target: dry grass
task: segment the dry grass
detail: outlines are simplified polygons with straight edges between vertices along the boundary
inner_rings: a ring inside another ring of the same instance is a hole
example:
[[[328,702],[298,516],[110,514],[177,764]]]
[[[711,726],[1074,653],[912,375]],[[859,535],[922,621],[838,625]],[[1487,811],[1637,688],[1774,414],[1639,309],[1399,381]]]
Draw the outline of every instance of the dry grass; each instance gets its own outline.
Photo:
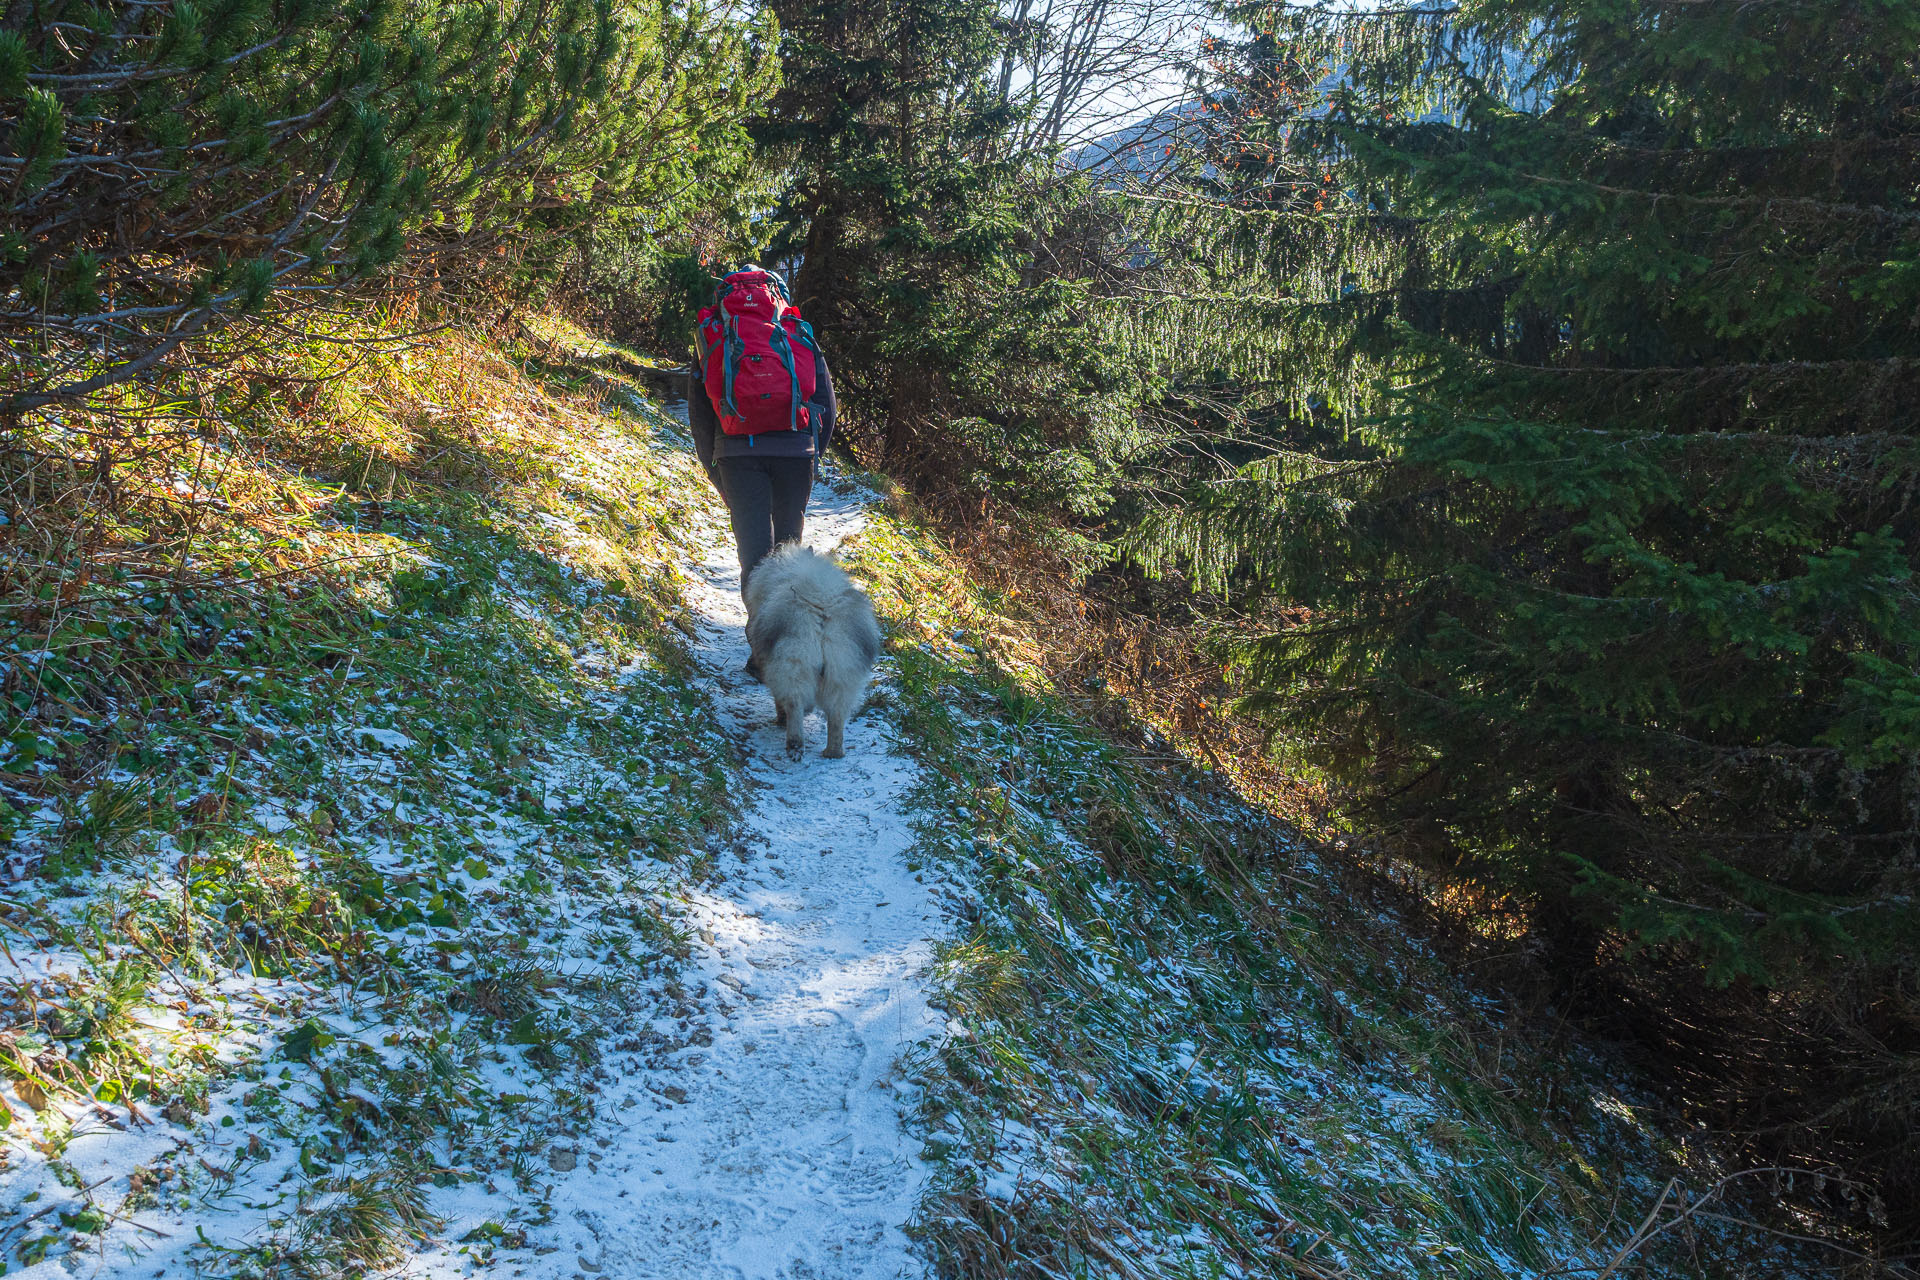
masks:
[[[236,338],[219,362],[220,385],[177,382],[125,389],[86,410],[41,414],[0,439],[0,879],[0,942],[29,972],[0,986],[0,1115],[15,1137],[0,1219],[22,1204],[81,1191],[64,1164],[80,1118],[192,1136],[206,1126],[248,1126],[233,1158],[182,1162],[164,1183],[146,1170],[91,1194],[205,1223],[136,1241],[167,1274],[360,1275],[410,1254],[432,1228],[425,1185],[505,1177],[533,1197],[537,1145],[591,1113],[579,1087],[595,1017],[629,1017],[680,952],[664,888],[697,873],[695,850],[728,820],[727,746],[686,672],[681,568],[704,493],[693,464],[651,438],[666,420],[555,323],[541,334],[438,327],[392,302],[272,349]],[[105,1226],[80,1238],[58,1229],[0,1242],[8,1264],[124,1245],[127,1231]],[[564,980],[588,958],[630,976],[621,1007]],[[394,1027],[377,1054],[328,1021],[375,1011]],[[525,1060],[525,1086],[508,1097],[474,1084],[505,1053]],[[284,1208],[240,1195],[248,1177],[288,1186]],[[238,979],[249,995],[208,1014],[204,993]]]
[[[351,318],[307,319],[308,339],[274,345],[236,334],[216,384],[194,378],[118,389],[84,406],[32,413],[0,437],[0,695],[10,705],[0,732],[0,781],[25,796],[58,797],[90,786],[101,760],[88,744],[99,721],[135,705],[178,696],[197,666],[212,662],[223,629],[268,598],[308,614],[309,631],[324,644],[327,614],[377,590],[410,555],[404,528],[381,525],[395,503],[470,497],[535,512],[550,504],[559,471],[605,468],[593,445],[605,431],[606,380],[524,364],[502,353],[500,335],[472,329],[434,328],[403,303],[389,302]],[[579,567],[624,585],[633,556],[589,537],[576,550]],[[0,836],[11,820],[0,806]]]
[[[1181,602],[1129,603],[1122,578],[1091,578],[1019,521],[988,503],[968,502],[964,510],[894,489],[890,498],[899,515],[937,531],[947,552],[993,609],[987,613],[966,602],[946,601],[987,638],[989,651],[1012,670],[1039,673],[1049,689],[1106,732],[1127,741],[1144,760],[1205,765],[1240,798],[1275,816],[1294,834],[1338,855],[1328,869],[1342,874],[1349,892],[1406,913],[1462,966],[1499,979],[1516,1009],[1541,1007],[1551,996],[1543,976],[1515,962],[1526,950],[1530,903],[1435,868],[1412,850],[1374,833],[1355,831],[1339,812],[1341,797],[1332,780],[1300,758],[1284,734],[1236,712],[1237,691],[1224,655],[1234,643],[1272,629],[1251,620],[1204,619]]]
[[[1183,755],[1219,771],[1240,794],[1312,837],[1335,836],[1329,787],[1279,754],[1270,734],[1232,711],[1235,695],[1220,653],[1236,634],[1193,617],[1174,622],[1130,607],[1085,578],[1065,557],[1047,550],[1016,521],[985,505],[964,513],[895,493],[894,502],[902,516],[936,528],[950,553],[999,612],[998,627],[1015,618],[1024,633],[1017,644],[1025,664],[1043,672],[1054,692],[1088,711],[1103,728],[1138,740],[1142,727],[1160,733]]]

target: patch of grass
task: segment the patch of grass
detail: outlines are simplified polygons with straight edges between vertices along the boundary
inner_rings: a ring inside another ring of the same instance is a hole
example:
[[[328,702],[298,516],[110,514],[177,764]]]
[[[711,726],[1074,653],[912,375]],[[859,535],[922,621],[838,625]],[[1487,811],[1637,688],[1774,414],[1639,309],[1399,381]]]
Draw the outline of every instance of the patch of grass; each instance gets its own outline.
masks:
[[[659,412],[550,339],[519,352],[454,328],[408,345],[385,338],[409,318],[379,315],[316,343],[237,353],[221,386],[129,389],[120,416],[86,424],[42,414],[0,463],[14,557],[0,571],[0,795],[18,879],[0,905],[0,936],[22,975],[0,989],[0,1104],[28,1156],[0,1162],[0,1219],[35,1195],[197,1216],[211,1234],[168,1245],[126,1230],[34,1237],[37,1256],[122,1241],[178,1267],[233,1274],[345,1275],[391,1264],[431,1230],[433,1189],[482,1183],[524,1222],[545,1216],[544,1145],[591,1122],[603,1072],[594,1043],[612,1019],[634,1017],[686,952],[677,906],[711,835],[731,822],[732,752],[689,673],[679,565],[706,487],[692,463],[656,449]],[[171,1156],[75,1190],[52,1176],[77,1122],[170,1126]],[[75,450],[100,442],[97,467]]]
[[[916,1225],[944,1277],[1422,1277],[1487,1280],[1602,1269],[1673,1175],[1705,1187],[1717,1173],[1679,1137],[1647,1127],[1595,1058],[1509,1028],[1387,915],[1352,900],[1307,844],[1165,745],[1121,746],[1054,689],[1033,637],[979,594],[933,538],[907,521],[876,519],[847,552],[891,629],[892,698],[923,772],[919,855],[960,875],[979,896],[962,936],[941,951],[937,991],[957,1031],[924,1062],[923,1131],[938,1172]],[[1780,1273],[1782,1259],[1725,1222],[1651,1240],[1618,1274],[1670,1277]]]

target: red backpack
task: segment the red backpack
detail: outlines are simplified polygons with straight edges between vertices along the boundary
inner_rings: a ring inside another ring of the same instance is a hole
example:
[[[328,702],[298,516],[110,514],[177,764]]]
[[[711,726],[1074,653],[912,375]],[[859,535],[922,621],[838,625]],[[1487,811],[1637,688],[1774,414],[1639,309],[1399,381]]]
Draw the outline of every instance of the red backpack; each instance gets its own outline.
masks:
[[[816,383],[814,357],[818,349],[810,326],[790,302],[780,276],[751,266],[722,278],[713,305],[697,313],[696,347],[704,385],[725,434],[750,436],[773,430],[807,430],[814,426],[806,401],[814,395]]]

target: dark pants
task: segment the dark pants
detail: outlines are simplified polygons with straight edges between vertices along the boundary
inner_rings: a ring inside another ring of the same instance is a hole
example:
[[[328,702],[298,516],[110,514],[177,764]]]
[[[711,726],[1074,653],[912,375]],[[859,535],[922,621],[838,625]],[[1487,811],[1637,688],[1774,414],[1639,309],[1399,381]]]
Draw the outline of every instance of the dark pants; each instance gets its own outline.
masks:
[[[747,579],[755,566],[777,545],[800,538],[813,478],[814,459],[807,457],[748,457],[728,456],[715,461],[722,495],[729,509],[741,570],[741,588],[744,595]]]

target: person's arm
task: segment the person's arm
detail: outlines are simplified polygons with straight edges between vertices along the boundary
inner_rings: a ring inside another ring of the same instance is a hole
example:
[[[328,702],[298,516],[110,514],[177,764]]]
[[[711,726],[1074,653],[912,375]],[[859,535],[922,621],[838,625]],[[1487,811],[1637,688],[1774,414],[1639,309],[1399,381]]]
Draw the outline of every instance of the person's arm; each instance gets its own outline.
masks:
[[[824,456],[837,421],[837,401],[830,374],[824,356],[815,351],[815,389],[812,402],[820,407],[821,430],[817,441],[816,456]]]
[[[688,425],[698,459],[716,488],[720,487],[714,456],[714,440],[719,427],[697,363],[690,369],[686,394]]]

